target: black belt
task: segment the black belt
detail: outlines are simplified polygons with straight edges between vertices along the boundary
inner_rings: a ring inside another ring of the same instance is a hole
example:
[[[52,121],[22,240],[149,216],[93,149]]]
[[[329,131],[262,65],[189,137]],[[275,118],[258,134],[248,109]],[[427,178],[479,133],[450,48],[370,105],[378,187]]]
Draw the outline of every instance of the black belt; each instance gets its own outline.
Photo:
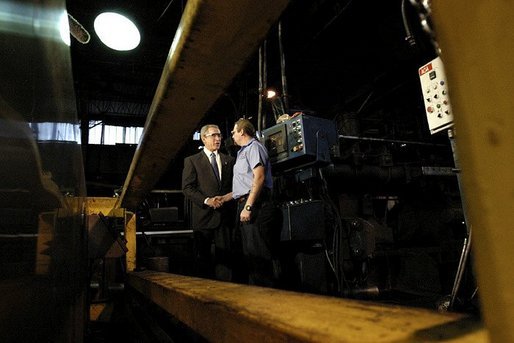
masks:
[[[266,201],[266,200],[270,200],[271,196],[271,191],[269,188],[265,187],[264,187],[259,195],[259,197],[257,200],[257,202]],[[245,194],[237,199],[238,203],[241,203],[246,201],[249,195],[250,194]]]

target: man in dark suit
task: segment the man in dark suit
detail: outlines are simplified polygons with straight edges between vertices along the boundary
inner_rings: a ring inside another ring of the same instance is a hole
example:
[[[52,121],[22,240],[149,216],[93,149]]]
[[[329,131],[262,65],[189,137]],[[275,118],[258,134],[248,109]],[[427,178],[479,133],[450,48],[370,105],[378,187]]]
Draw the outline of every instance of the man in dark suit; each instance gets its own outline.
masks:
[[[222,136],[218,126],[210,124],[202,127],[200,133],[204,147],[202,151],[185,159],[182,177],[182,189],[185,196],[192,204],[192,224],[195,240],[195,248],[198,276],[218,279],[230,282],[232,275],[230,266],[231,234],[234,215],[232,212],[233,208],[227,204],[222,206],[222,202],[216,197],[231,191],[234,161],[233,157],[219,152]]]

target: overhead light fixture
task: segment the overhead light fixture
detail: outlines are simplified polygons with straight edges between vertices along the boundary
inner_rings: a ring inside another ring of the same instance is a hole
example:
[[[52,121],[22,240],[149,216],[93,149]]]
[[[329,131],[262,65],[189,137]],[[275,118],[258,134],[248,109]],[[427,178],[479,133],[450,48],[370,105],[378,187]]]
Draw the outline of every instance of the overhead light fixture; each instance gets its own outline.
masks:
[[[61,40],[68,46],[72,45],[71,44],[70,33],[70,29],[68,20],[68,16],[66,12],[63,12],[60,17],[59,20],[59,28]]]
[[[139,31],[134,23],[126,17],[117,13],[111,12],[104,12],[97,16],[94,22],[94,28],[96,33],[102,42],[109,47],[115,50],[122,51],[127,51],[132,50],[139,45],[141,38]]]
[[[275,93],[277,92],[271,89],[269,89],[268,91],[267,89],[266,95],[267,93],[267,98],[270,99],[274,98],[277,94]]]

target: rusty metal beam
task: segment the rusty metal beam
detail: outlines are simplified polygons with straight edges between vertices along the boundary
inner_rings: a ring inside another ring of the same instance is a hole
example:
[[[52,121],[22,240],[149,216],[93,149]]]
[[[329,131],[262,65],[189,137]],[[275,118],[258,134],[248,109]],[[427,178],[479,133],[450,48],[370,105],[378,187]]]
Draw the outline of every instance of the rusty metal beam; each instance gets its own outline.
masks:
[[[479,321],[461,314],[439,313],[433,311],[352,300],[223,282],[171,274],[147,271],[128,274],[128,284],[147,298],[204,337],[210,342],[415,342],[487,342],[487,332]]]
[[[125,238],[127,242],[126,246],[128,250],[125,256],[125,266],[127,272],[131,272],[135,270],[136,266],[136,250],[137,252],[136,235],[137,225],[136,214],[131,212],[127,212],[126,214],[124,232]]]
[[[261,1],[247,0],[189,0],[176,34],[145,124],[143,136],[134,157],[117,206],[134,209],[158,181],[176,154],[192,134],[201,119],[243,67],[288,4],[288,0],[265,0]]]

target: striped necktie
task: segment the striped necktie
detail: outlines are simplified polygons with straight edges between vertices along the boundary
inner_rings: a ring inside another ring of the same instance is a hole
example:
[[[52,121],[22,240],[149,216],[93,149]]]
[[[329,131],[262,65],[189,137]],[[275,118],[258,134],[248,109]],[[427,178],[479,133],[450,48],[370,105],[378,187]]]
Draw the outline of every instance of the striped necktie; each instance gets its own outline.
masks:
[[[219,183],[220,179],[220,176],[218,166],[216,161],[216,157],[215,153],[211,153],[210,158],[210,162],[212,167],[214,171],[214,173]]]

